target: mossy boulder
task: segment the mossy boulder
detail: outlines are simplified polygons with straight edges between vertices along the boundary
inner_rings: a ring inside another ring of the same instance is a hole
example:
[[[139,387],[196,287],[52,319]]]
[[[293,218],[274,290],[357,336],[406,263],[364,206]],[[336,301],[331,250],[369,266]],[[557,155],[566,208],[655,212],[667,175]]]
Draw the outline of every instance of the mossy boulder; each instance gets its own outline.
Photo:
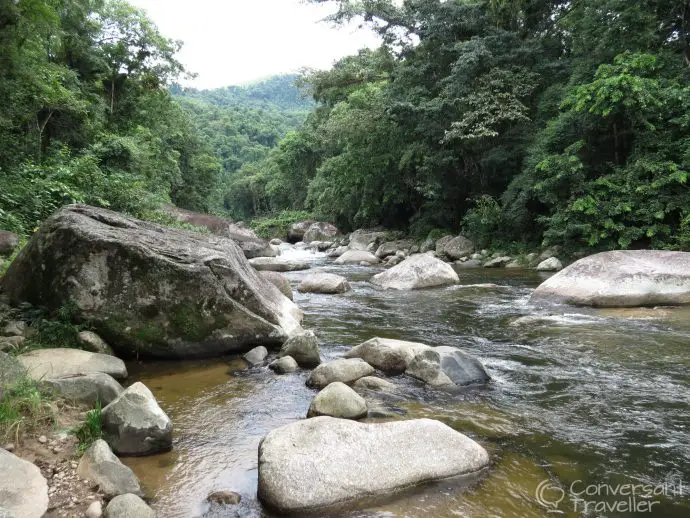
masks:
[[[108,210],[81,205],[66,207],[45,221],[16,259],[2,281],[2,286],[12,303],[28,302],[54,311],[67,306],[73,309],[76,319],[87,324],[110,344],[117,354],[162,358],[184,358],[244,352],[258,345],[279,346],[293,333],[301,330],[299,309],[253,269],[236,243],[229,238],[170,228],[130,218]]]

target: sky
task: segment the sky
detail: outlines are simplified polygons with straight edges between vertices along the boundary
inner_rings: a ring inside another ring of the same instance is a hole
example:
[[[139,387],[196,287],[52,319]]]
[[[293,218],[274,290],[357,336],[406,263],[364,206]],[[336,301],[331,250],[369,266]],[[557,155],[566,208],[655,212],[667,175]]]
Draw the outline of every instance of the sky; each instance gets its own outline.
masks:
[[[329,23],[319,21],[335,10],[333,5],[305,5],[299,0],[129,0],[129,3],[144,9],[166,37],[184,41],[184,46],[178,57],[190,72],[198,74],[197,78],[184,84],[200,88],[212,88],[243,84],[277,74],[295,72],[304,67],[327,69],[340,58],[355,53],[362,47],[378,47],[377,37],[370,30],[357,28],[356,24],[343,28],[335,28]]]

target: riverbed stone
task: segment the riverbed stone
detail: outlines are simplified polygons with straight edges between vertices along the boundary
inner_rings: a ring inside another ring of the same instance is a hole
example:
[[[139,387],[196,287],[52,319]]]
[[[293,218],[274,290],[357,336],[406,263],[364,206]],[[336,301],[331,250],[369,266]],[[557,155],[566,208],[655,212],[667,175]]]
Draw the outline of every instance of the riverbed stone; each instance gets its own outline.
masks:
[[[312,268],[308,263],[299,261],[289,261],[276,258],[262,257],[249,260],[249,264],[258,271],[288,272],[306,270]]]
[[[47,511],[49,502],[47,482],[41,473],[40,469],[32,463],[22,459],[0,447],[0,516],[7,516],[13,518],[41,518]]]
[[[319,347],[317,338],[313,331],[308,330],[292,337],[285,342],[278,353],[278,357],[291,356],[301,367],[310,368],[315,367],[321,363]]]
[[[77,349],[60,348],[52,349],[38,349],[19,355],[18,359],[27,370],[32,379],[36,380],[65,378],[96,373],[105,373],[119,380],[127,377],[126,366],[122,360],[113,356],[85,351]]]
[[[259,271],[259,275],[266,280],[272,284],[285,296],[289,299],[293,301],[293,293],[291,285],[287,277],[279,272],[269,271]]]
[[[359,419],[367,416],[367,405],[365,400],[351,388],[342,382],[333,382],[328,385],[317,394],[312,401],[307,414],[308,418],[320,416],[328,416],[345,419]]]
[[[312,224],[304,234],[302,240],[308,244],[313,241],[332,242],[340,233],[337,227],[330,223],[324,222],[316,222]]]
[[[161,409],[151,391],[142,382],[138,382],[129,387],[112,402],[102,410],[102,423],[104,438],[117,455],[142,456],[170,450],[172,446],[172,423],[166,413]]]
[[[102,518],[103,514],[103,505],[100,500],[96,500],[91,503],[88,507],[85,512],[85,518]]]
[[[90,373],[90,374],[54,379],[46,379],[43,384],[57,393],[66,400],[73,401],[93,408],[98,401],[102,406],[106,406],[117,398],[124,390],[122,386],[110,375],[100,372]]]
[[[102,492],[109,498],[123,494],[131,493],[142,497],[142,492],[139,481],[133,471],[118,459],[104,440],[98,439],[90,446],[82,456],[77,467],[77,474],[80,478],[85,479],[97,485]]]
[[[499,256],[489,260],[483,264],[484,268],[497,268],[504,267],[513,260],[510,256]]]
[[[397,392],[398,388],[395,384],[381,378],[374,376],[365,376],[355,381],[352,386],[355,390],[364,391],[387,392]]]
[[[350,234],[349,239],[349,244],[348,246],[351,251],[368,251],[373,243],[376,247],[389,236],[386,231],[376,229],[357,229]]]
[[[241,495],[235,492],[228,490],[222,490],[220,491],[216,491],[211,494],[207,497],[207,501],[211,503],[215,503],[223,505],[237,505],[241,503]]]
[[[443,243],[439,250],[438,243],[436,251],[440,254],[444,255],[452,260],[457,260],[464,256],[468,256],[474,251],[475,247],[472,241],[461,235],[459,235]]]
[[[405,290],[410,290],[455,284],[459,282],[459,276],[450,265],[427,254],[418,254],[409,257],[396,266],[372,277],[371,282],[386,289]]]
[[[399,240],[395,241],[391,241],[382,243],[378,248],[375,254],[379,259],[384,259],[390,256],[394,256],[397,252],[402,251],[409,251],[413,244],[410,240]]]
[[[653,250],[626,250],[599,253],[579,260],[549,278],[534,291],[531,298],[533,302],[548,302],[599,307],[625,307],[671,305],[690,305],[690,253]]]
[[[156,514],[139,496],[132,494],[124,494],[113,498],[107,505],[105,513],[106,518],[156,518]]]
[[[335,264],[345,265],[346,264],[358,264],[365,263],[365,265],[372,265],[377,264],[381,261],[377,257],[370,252],[357,250],[348,250],[335,260]]]
[[[356,346],[346,353],[344,358],[360,358],[375,368],[391,375],[401,374],[405,372],[409,363],[414,356],[417,349],[430,347],[424,344],[399,340],[376,337]]]
[[[347,359],[340,359],[330,362],[321,364],[312,371],[307,381],[307,386],[318,388],[323,388],[332,383],[338,381],[348,384],[352,383],[361,377],[368,376],[374,373],[375,369],[370,365],[364,361],[358,358],[351,358]]]
[[[351,286],[345,277],[339,275],[328,273],[317,273],[306,278],[298,285],[297,290],[303,293],[338,294],[344,293],[351,290]]]
[[[431,386],[441,388],[447,388],[488,383],[490,377],[479,360],[472,356],[458,349],[448,346],[417,348],[413,357],[410,361],[405,372],[408,375],[418,379]]]
[[[539,271],[545,271],[549,272],[554,271],[559,271],[563,269],[563,265],[559,259],[555,257],[551,257],[539,263],[536,269]]]
[[[330,251],[327,255],[327,257],[332,258],[334,259],[339,257],[348,251],[348,247],[343,245],[341,245]]]
[[[268,351],[264,346],[259,346],[254,348],[248,352],[243,356],[244,360],[248,362],[250,365],[255,366],[260,364],[264,362],[268,355]]]
[[[302,242],[304,235],[314,222],[313,220],[303,220],[305,221],[296,222],[291,225],[288,231],[288,241],[291,243],[295,243]]]
[[[112,348],[97,334],[91,331],[81,331],[77,337],[78,342],[82,349],[92,352],[111,355],[114,355]]]
[[[456,268],[466,269],[467,268],[478,268],[482,267],[481,261],[477,259],[469,259],[465,261],[457,261],[453,263]]]
[[[334,506],[346,506],[366,498],[386,495],[417,485],[456,476],[478,474],[489,465],[489,456],[485,449],[468,437],[435,420],[424,419],[378,423],[365,423],[328,417],[317,417],[292,423],[272,431],[261,442],[259,448],[258,497],[265,505],[281,513],[297,513],[318,512]]]
[[[286,374],[295,372],[299,370],[299,366],[295,359],[290,356],[284,356],[275,360],[269,364],[269,368],[277,374]]]
[[[27,302],[55,311],[68,304],[73,307],[76,318],[92,329],[108,342],[117,353],[140,357],[185,358],[243,352],[256,345],[279,345],[294,331],[299,330],[298,309],[273,286],[259,277],[235,242],[229,238],[177,229],[137,220],[109,210],[82,205],[71,205],[62,209],[46,220],[24,248],[0,282],[11,303]]]

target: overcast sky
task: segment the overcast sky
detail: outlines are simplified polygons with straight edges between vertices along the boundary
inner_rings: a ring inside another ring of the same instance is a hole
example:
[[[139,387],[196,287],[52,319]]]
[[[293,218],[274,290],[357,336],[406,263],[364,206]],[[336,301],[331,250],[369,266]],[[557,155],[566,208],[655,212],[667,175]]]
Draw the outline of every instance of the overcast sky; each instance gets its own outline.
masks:
[[[377,47],[377,39],[372,32],[355,26],[339,29],[320,21],[335,8],[327,5],[304,5],[298,0],[128,0],[131,4],[145,9],[165,36],[185,41],[179,57],[189,71],[197,73],[199,77],[190,84],[199,88],[213,88],[244,83],[276,74],[293,72],[303,67],[328,68],[339,58],[354,53],[362,47]]]

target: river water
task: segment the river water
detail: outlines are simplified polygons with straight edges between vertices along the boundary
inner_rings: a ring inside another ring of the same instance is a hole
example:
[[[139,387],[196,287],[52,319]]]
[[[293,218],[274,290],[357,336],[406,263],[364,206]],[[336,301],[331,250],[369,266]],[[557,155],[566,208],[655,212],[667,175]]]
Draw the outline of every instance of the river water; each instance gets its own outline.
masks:
[[[690,308],[626,309],[539,308],[529,304],[530,293],[547,276],[529,270],[485,269],[459,270],[460,286],[409,292],[382,291],[367,282],[378,268],[355,266],[338,266],[321,256],[311,256],[313,270],[288,274],[294,288],[301,278],[319,269],[347,276],[354,290],[344,295],[295,294],[295,301],[305,312],[304,326],[317,332],[325,361],[337,358],[351,347],[375,336],[456,346],[480,358],[493,379],[485,388],[470,388],[451,394],[426,388],[403,376],[391,378],[401,389],[398,395],[365,394],[370,407],[382,408],[405,419],[423,417],[435,418],[479,441],[493,456],[489,475],[467,488],[447,482],[421,488],[375,507],[354,509],[343,516],[401,518],[589,516],[631,516],[690,517]],[[149,386],[175,425],[173,451],[152,457],[123,459],[141,478],[160,517],[274,517],[256,501],[258,443],[268,431],[304,417],[315,392],[305,386],[308,371],[278,377],[265,367],[250,369],[238,358],[130,365],[131,381],[140,380]],[[209,506],[204,500],[211,491],[230,489],[243,495],[240,506]],[[309,253],[293,251],[292,257],[305,257]]]

